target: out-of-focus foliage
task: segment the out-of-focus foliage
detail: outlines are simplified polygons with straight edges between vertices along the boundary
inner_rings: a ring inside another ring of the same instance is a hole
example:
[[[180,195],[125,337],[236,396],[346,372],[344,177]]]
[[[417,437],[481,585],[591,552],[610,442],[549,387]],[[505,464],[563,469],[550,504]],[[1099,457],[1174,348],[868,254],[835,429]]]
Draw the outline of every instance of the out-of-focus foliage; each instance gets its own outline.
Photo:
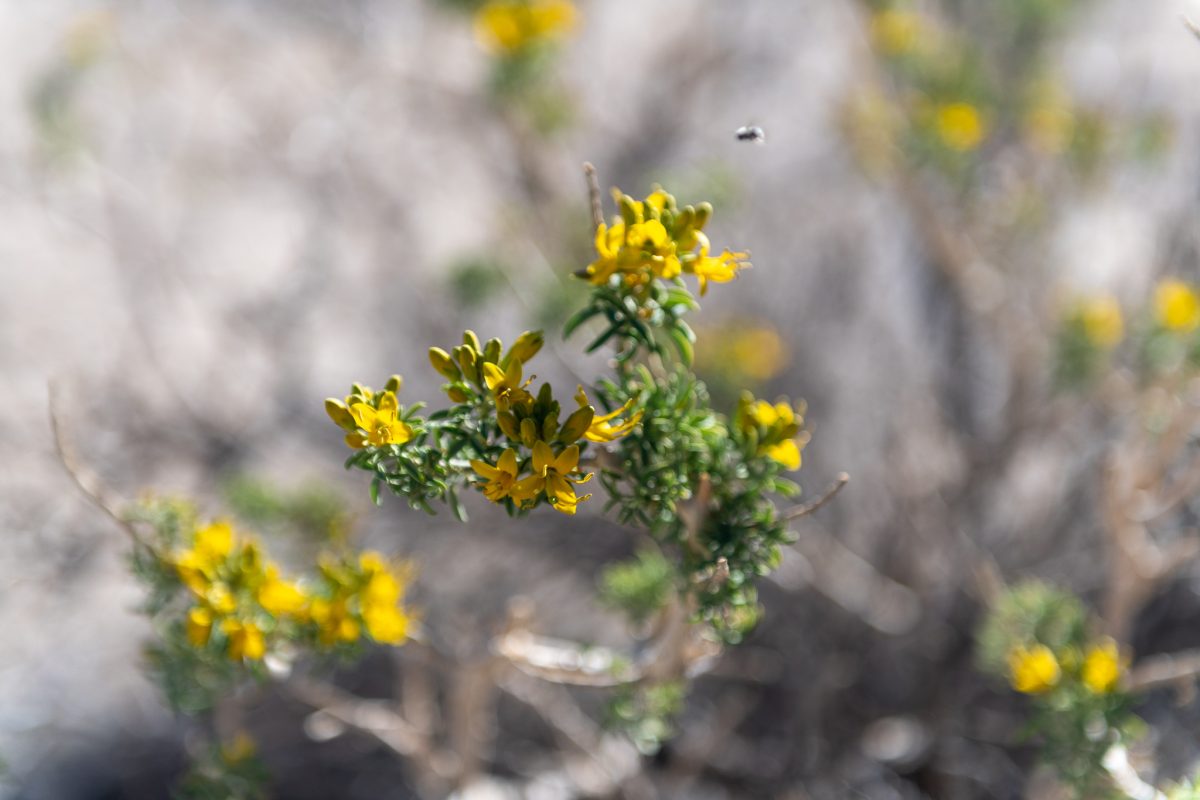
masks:
[[[1015,690],[1028,696],[1032,709],[1028,732],[1039,741],[1041,755],[1079,799],[1118,796],[1103,760],[1111,747],[1140,733],[1142,726],[1131,711],[1132,698],[1120,688],[1127,658],[1112,639],[1092,636],[1086,610],[1075,596],[1044,584],[1028,581],[1002,593],[986,618],[979,633],[980,664],[990,673],[1007,678]]]
[[[179,800],[265,800],[269,796],[266,788],[267,772],[256,754],[257,748],[249,734],[239,733],[230,742],[210,745],[201,757],[193,759],[189,771],[181,780],[174,795]]]
[[[601,599],[608,605],[624,612],[636,624],[642,624],[661,609],[667,603],[673,588],[673,578],[671,566],[661,554],[646,549],[632,560],[611,565],[605,569],[600,578]]]

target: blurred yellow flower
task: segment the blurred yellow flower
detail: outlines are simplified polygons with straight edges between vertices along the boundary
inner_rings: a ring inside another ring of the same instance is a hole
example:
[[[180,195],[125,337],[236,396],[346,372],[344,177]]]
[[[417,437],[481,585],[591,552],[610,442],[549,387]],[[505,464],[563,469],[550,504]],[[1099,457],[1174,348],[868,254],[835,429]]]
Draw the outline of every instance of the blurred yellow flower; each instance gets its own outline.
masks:
[[[916,48],[923,27],[921,17],[915,13],[904,9],[890,8],[878,12],[872,16],[870,28],[871,38],[876,48],[887,55],[894,56],[904,55],[911,52]]]
[[[765,381],[780,373],[786,362],[786,347],[775,329],[764,327],[756,327],[735,332],[729,344],[730,357],[738,370],[753,380]]]
[[[802,403],[798,411],[784,399],[773,404],[763,400],[756,400],[746,391],[741,398],[735,418],[735,423],[756,445],[756,455],[769,457],[790,470],[798,470],[802,465],[801,450],[808,440],[808,434],[802,430],[804,407]]]
[[[1033,147],[1045,153],[1053,155],[1063,152],[1070,143],[1074,130],[1075,119],[1070,109],[1064,106],[1042,105],[1029,110],[1024,118],[1024,127],[1026,135]]]
[[[228,657],[233,661],[250,660],[260,660],[264,656],[266,648],[262,631],[255,623],[233,619],[225,619],[222,624],[222,629],[228,639]]]
[[[259,604],[264,610],[273,615],[287,615],[296,616],[302,614],[306,608],[308,600],[305,594],[295,583],[279,578],[276,570],[272,567],[268,567],[266,575],[266,580],[258,587],[257,598]]]
[[[1200,298],[1190,285],[1175,279],[1168,279],[1158,285],[1155,295],[1155,305],[1158,322],[1169,330],[1179,332],[1191,332],[1200,326]]]
[[[974,106],[964,101],[940,105],[936,110],[935,127],[938,137],[950,148],[959,152],[968,152],[978,147],[985,135],[985,127],[979,110]]]
[[[575,27],[577,12],[574,4],[568,0],[490,0],[476,12],[475,23],[476,35],[482,44],[490,50],[507,55],[516,54],[538,43],[562,37]]]
[[[185,624],[185,634],[188,642],[194,647],[203,647],[209,640],[213,623],[213,616],[211,611],[207,608],[199,606],[191,609],[188,614]]]
[[[1106,639],[1101,643],[1090,647],[1085,655],[1081,675],[1082,681],[1087,689],[1094,694],[1108,694],[1116,689],[1121,673],[1121,664],[1119,648],[1114,640]]]
[[[382,644],[396,645],[402,643],[407,637],[409,619],[400,609],[393,606],[374,604],[365,607],[362,613],[363,619],[369,635],[374,640]]]
[[[1027,694],[1040,694],[1048,691],[1058,684],[1061,676],[1061,669],[1055,656],[1049,648],[1040,644],[1035,644],[1031,647],[1018,646],[1009,651],[1008,662],[1011,684],[1016,691]]]
[[[1083,301],[1078,311],[1080,323],[1088,340],[1098,347],[1105,349],[1110,349],[1119,343],[1124,335],[1124,326],[1121,308],[1113,297],[1103,296]]]

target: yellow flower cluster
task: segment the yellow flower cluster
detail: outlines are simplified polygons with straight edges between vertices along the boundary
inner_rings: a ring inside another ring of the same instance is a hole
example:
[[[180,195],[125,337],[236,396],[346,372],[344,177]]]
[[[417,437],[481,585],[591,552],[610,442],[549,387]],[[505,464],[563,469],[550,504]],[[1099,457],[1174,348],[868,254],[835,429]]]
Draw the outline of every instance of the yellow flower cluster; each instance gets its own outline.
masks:
[[[1124,335],[1124,325],[1122,312],[1116,300],[1110,296],[1100,296],[1086,299],[1078,305],[1073,314],[1073,319],[1080,327],[1088,341],[1102,349],[1111,349],[1121,341]]]
[[[1155,292],[1155,308],[1157,321],[1164,328],[1170,331],[1188,333],[1196,330],[1200,325],[1200,296],[1191,285],[1176,279],[1168,279],[1158,285]]]
[[[260,546],[253,539],[239,536],[228,521],[216,521],[195,529],[188,547],[167,557],[180,579],[190,592],[194,601],[185,618],[185,635],[192,647],[207,648],[217,632],[225,655],[233,661],[261,661],[269,648],[269,638],[313,627],[321,644],[358,640],[361,629],[353,627],[353,636],[345,636],[351,629],[332,617],[331,607],[345,608],[355,623],[364,622],[371,638],[382,643],[399,644],[404,638],[408,619],[400,605],[403,586],[395,572],[388,569],[376,553],[363,554],[358,572],[322,570],[325,585],[308,592],[296,581],[283,577],[278,566],[265,559]]]
[[[412,439],[413,429],[399,418],[399,407],[397,395],[403,385],[400,375],[394,375],[388,380],[383,391],[376,392],[360,384],[354,384],[351,393],[342,401],[330,398],[325,401],[326,411],[333,421],[346,431],[345,441],[350,448],[359,449],[369,446],[375,447],[392,444],[403,444]]]
[[[802,430],[804,407],[802,403],[797,410],[787,400],[780,400],[773,404],[763,400],[756,400],[747,392],[741,396],[735,418],[735,425],[748,439],[757,455],[770,457],[790,470],[800,469],[801,463],[801,450],[808,440],[808,433]]]
[[[706,293],[709,282],[724,283],[736,278],[740,269],[748,266],[748,253],[725,250],[718,256],[710,256],[710,242],[702,230],[712,215],[712,206],[707,203],[679,208],[674,197],[659,188],[640,202],[616,189],[613,194],[621,213],[609,224],[600,224],[595,235],[595,245],[598,256],[585,270],[584,276],[595,285],[605,284],[617,274],[630,286],[645,285],[655,278],[674,279],[684,273],[697,276],[701,295]]]
[[[1035,695],[1047,693],[1062,685],[1064,677],[1077,681],[1092,695],[1105,695],[1114,692],[1118,687],[1123,668],[1123,661],[1118,645],[1112,639],[1104,638],[1090,645],[1080,658],[1077,651],[1065,651],[1057,655],[1044,644],[1018,645],[1010,651],[1007,658],[1011,685],[1018,692]]]
[[[327,591],[311,600],[309,611],[312,622],[316,628],[318,642],[324,646],[357,641],[365,630],[371,639],[382,644],[398,645],[407,638],[410,620],[401,605],[405,584],[403,570],[390,565],[378,552],[366,551],[356,559],[324,557],[319,566]]]
[[[580,440],[606,443],[628,433],[640,422],[641,412],[630,413],[632,402],[607,415],[597,416],[581,386],[575,396],[579,407],[560,424],[560,407],[549,384],[543,384],[535,397],[528,388],[533,379],[524,380],[524,365],[539,352],[544,342],[541,332],[527,331],[505,352],[499,338],[482,345],[474,332],[466,330],[463,343],[449,352],[437,347],[430,349],[430,362],[437,371],[451,381],[445,388],[450,399],[458,403],[482,398],[495,406],[497,424],[510,445],[493,464],[479,458],[470,462],[474,471],[483,479],[480,488],[488,499],[499,504],[509,499],[519,507],[530,507],[544,497],[560,513],[575,514],[579,503],[591,496],[577,497],[573,487],[592,478],[579,472]],[[520,448],[530,451],[527,457],[520,456]]]
[[[490,0],[477,11],[475,19],[476,34],[481,43],[489,50],[508,56],[520,54],[541,43],[560,38],[571,31],[576,23],[576,8],[570,0]]]

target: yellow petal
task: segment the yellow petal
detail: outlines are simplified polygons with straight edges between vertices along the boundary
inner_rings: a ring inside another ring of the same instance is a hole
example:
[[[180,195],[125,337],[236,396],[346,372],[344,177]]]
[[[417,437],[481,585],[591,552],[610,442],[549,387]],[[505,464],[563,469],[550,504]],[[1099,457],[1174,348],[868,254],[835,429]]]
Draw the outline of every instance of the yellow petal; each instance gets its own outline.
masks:
[[[572,444],[563,450],[561,454],[553,461],[553,466],[556,471],[564,475],[575,470],[577,467],[580,455],[580,449],[578,445]]]
[[[545,476],[549,467],[553,465],[555,458],[552,449],[543,441],[538,440],[533,447],[533,469],[536,475]]]
[[[499,459],[497,467],[501,471],[513,476],[517,475],[518,463],[515,451],[511,449],[506,449]]]

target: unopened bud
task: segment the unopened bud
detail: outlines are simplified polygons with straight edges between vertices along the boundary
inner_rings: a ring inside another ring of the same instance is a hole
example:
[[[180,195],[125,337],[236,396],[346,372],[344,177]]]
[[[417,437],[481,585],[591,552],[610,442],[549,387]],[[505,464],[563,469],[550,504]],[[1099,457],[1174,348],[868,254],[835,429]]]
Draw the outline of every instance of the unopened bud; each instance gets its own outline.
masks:
[[[338,400],[333,398],[329,398],[325,400],[325,409],[330,418],[342,429],[352,432],[357,430],[357,424],[345,404]]]
[[[429,359],[432,366],[437,372],[450,380],[456,380],[461,376],[461,372],[448,353],[440,348],[432,346],[429,350]]]

